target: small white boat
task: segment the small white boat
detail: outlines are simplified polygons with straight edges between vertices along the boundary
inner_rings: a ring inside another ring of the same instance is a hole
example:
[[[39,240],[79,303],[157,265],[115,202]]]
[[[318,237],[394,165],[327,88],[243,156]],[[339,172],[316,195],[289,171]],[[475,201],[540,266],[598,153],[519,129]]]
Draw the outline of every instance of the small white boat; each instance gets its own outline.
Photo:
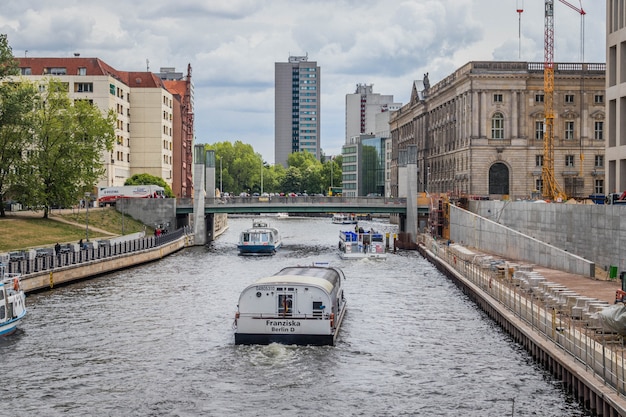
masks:
[[[241,232],[238,245],[239,255],[274,255],[275,253],[280,247],[282,243],[278,229],[269,226],[267,222],[263,220],[255,220],[252,227]]]
[[[20,274],[10,274],[6,272],[6,266],[0,263],[0,336],[4,336],[12,333],[16,330],[19,323],[26,314],[25,299],[25,295],[20,282]]]
[[[342,259],[353,259],[370,258],[385,259],[387,255],[385,243],[385,238],[383,234],[372,231],[365,231],[359,228],[359,231],[340,231],[339,238],[339,242],[338,246],[340,251],[340,255]]]
[[[357,218],[355,214],[339,213],[335,213],[332,218],[332,223],[337,224],[357,224]]]
[[[235,316],[235,344],[266,344],[275,343],[305,345],[334,345],[345,313],[346,307],[342,284],[345,278],[343,272],[337,268],[317,264],[312,266],[300,266],[284,268],[274,275],[260,279],[243,290],[239,298],[238,310]]]

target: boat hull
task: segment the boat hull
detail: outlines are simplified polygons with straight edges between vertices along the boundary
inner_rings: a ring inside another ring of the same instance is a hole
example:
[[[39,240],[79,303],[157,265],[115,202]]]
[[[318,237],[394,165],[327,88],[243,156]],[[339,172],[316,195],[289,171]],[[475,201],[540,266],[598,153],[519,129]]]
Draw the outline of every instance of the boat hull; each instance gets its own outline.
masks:
[[[280,245],[238,245],[239,254],[243,256],[247,256],[262,255],[270,256],[275,254]]]
[[[269,332],[265,331],[261,332],[235,332],[235,345],[254,345],[252,344],[265,345],[276,343],[290,345],[298,345],[303,346],[307,345],[318,346],[334,346],[344,318],[346,310],[346,302],[344,298],[339,311],[337,321],[332,329],[328,320],[313,320],[316,322],[321,322],[322,327],[331,329],[328,333],[317,333],[309,332],[297,333]],[[263,318],[256,318],[251,321],[266,321],[268,320],[285,321],[284,317],[271,319]],[[252,324],[253,328],[259,326]],[[249,326],[240,326],[244,328]],[[286,330],[283,326],[283,330]]]
[[[0,337],[7,336],[13,333],[17,330],[18,325],[21,321],[24,316],[25,316],[25,312],[18,317],[8,321],[0,324]]]

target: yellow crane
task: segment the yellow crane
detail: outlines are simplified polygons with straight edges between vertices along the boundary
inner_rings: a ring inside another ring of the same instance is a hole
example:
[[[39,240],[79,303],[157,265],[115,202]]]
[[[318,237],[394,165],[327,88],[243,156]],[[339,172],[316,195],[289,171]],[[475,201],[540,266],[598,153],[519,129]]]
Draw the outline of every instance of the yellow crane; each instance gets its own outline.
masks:
[[[544,21],[545,25],[544,44],[544,111],[545,115],[544,130],[544,157],[542,171],[543,193],[544,198],[559,201],[565,200],[567,196],[556,180],[554,168],[554,0],[545,0]],[[559,0],[560,2],[577,11],[583,16],[585,13],[581,6],[580,10],[565,0]],[[584,45],[584,38],[581,38],[581,45]],[[581,152],[581,165],[583,158]]]

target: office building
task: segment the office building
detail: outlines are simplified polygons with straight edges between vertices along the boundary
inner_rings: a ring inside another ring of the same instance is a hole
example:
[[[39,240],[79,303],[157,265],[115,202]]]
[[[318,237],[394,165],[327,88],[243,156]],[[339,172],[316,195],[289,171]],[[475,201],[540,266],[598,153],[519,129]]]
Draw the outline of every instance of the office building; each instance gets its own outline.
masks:
[[[288,62],[275,62],[275,163],[285,166],[290,153],[307,151],[311,153],[319,160],[321,155],[320,132],[320,122],[321,72],[315,61],[308,61],[308,56],[290,56]]]

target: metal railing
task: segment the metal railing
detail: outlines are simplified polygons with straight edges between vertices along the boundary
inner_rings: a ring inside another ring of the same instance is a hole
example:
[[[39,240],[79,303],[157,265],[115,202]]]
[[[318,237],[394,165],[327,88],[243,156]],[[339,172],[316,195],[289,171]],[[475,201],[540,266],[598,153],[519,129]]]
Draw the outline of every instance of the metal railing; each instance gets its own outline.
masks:
[[[53,251],[35,251],[13,252],[3,260],[6,267],[6,271],[11,274],[20,274],[24,277],[30,274],[38,274],[42,272],[70,266],[76,266],[83,263],[96,261],[118,256],[126,256],[141,251],[161,246],[174,241],[189,233],[188,228],[183,228],[157,236],[148,236],[122,241],[101,240],[85,243],[81,249],[78,245],[64,245],[64,250],[57,253]],[[79,248],[74,250],[75,246]]]
[[[577,315],[573,317],[571,308],[551,305],[540,296],[540,292],[524,288],[513,279],[502,274],[481,262],[481,256],[476,256],[470,260],[467,255],[440,241],[424,236],[423,241],[426,248],[486,294],[487,294],[529,326],[539,335],[567,353],[607,386],[614,390],[617,394],[626,396],[626,379],[624,353],[624,336],[603,330],[590,320],[585,320]]]

